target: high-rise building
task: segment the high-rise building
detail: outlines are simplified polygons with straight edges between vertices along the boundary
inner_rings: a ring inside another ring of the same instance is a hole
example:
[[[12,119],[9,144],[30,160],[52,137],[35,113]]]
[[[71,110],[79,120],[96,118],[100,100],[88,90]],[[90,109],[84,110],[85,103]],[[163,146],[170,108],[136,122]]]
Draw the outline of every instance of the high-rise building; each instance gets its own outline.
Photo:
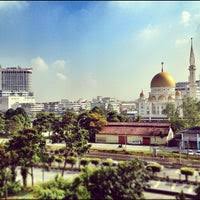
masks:
[[[0,71],[0,96],[11,96],[15,95],[26,96],[33,96],[33,92],[31,91],[32,77],[32,68],[11,67],[7,68],[2,68],[1,66]]]
[[[10,108],[14,108],[14,109],[20,106],[21,104],[28,103],[34,104],[35,102],[34,95],[32,91],[31,84],[32,86],[32,68],[11,67],[4,68],[0,67],[0,111],[5,111]]]

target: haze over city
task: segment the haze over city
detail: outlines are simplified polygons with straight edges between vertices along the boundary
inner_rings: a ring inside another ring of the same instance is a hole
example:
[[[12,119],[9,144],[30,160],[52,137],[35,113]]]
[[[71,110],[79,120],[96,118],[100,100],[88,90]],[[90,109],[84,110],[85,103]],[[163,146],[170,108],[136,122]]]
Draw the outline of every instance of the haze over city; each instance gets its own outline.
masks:
[[[197,70],[197,80],[200,72],[199,60],[200,56],[199,44],[200,40],[199,35],[200,28],[199,24],[200,16],[199,12],[200,2],[122,2],[29,2],[8,2],[0,1],[0,63],[3,67],[10,66],[33,66],[33,88],[37,101],[51,101],[58,100],[62,98],[74,99],[83,98],[90,99],[98,95],[109,96],[125,100],[133,100],[137,98],[142,88],[146,94],[149,90],[149,85],[153,76],[161,70],[161,62],[164,61],[164,70],[170,72],[176,81],[186,81],[188,78],[188,74],[190,43],[190,37],[194,37],[194,47]]]

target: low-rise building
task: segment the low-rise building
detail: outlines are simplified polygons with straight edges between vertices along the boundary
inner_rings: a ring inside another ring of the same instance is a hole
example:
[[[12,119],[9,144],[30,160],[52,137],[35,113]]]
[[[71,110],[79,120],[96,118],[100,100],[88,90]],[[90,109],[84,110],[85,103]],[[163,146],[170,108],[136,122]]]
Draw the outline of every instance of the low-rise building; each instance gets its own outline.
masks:
[[[181,148],[184,149],[196,149],[200,150],[200,127],[198,126],[190,128],[189,128],[179,132],[180,133],[176,133],[181,135],[180,140],[181,138]]]
[[[26,104],[21,104],[21,106],[26,112],[29,116],[31,116],[35,117],[37,113],[44,111],[44,104],[42,103],[29,103],[31,104],[24,103]]]
[[[95,138],[97,143],[106,143],[125,144],[133,144],[154,145],[166,145],[174,136],[170,123],[147,123],[135,122],[127,123],[122,122],[124,123],[109,123],[104,127],[103,128],[100,133],[96,134],[96,138]]]

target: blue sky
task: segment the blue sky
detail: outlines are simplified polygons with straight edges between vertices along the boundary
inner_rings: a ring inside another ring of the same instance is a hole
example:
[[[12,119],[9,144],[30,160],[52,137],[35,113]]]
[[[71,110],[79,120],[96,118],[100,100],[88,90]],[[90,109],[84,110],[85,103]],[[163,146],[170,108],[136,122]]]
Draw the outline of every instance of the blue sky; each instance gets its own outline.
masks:
[[[160,71],[162,60],[164,63],[164,69],[170,73],[176,81],[182,81],[187,80],[188,76],[190,37],[194,37],[194,49],[196,58],[197,72],[197,78],[199,78],[200,38],[200,2],[110,2],[10,2],[6,2],[0,1],[0,64],[3,66],[32,66],[34,70],[33,77],[33,88],[37,101],[52,101],[67,98],[73,100],[80,98],[90,99],[98,95],[115,97],[122,100],[133,100],[137,98],[142,88],[147,96],[150,89],[150,82],[153,76]]]

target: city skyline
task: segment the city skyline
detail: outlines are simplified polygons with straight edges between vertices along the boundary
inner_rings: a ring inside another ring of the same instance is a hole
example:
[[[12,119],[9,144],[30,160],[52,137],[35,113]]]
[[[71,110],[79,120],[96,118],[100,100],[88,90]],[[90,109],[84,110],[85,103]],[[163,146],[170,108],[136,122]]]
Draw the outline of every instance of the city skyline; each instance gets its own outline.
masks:
[[[197,72],[197,79],[199,79],[199,54],[200,56],[199,45],[200,39],[198,35],[200,15],[197,13],[200,6],[200,2],[14,2],[1,2],[0,3],[0,16],[2,20],[0,22],[0,42],[1,46],[0,53],[0,64],[3,66],[33,66],[33,87],[37,102],[52,101],[64,98],[75,100],[79,98],[83,98],[90,99],[97,96],[110,96],[122,100],[135,100],[142,89],[146,95],[149,89],[150,82],[154,75],[161,71],[161,62],[164,61],[164,70],[168,71],[174,78],[176,82],[188,80],[189,53],[190,51],[190,38],[194,37],[194,51],[196,60]]]

